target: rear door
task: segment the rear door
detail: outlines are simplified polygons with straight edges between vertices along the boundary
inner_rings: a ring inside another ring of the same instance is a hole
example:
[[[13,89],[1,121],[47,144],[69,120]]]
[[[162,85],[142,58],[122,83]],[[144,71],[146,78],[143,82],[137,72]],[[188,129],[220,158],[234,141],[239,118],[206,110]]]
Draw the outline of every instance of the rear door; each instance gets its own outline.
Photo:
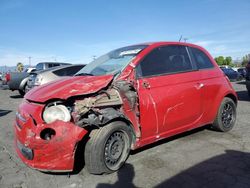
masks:
[[[146,138],[166,132],[174,132],[180,130],[185,127],[192,126],[198,121],[202,113],[201,95],[202,83],[200,83],[200,73],[196,69],[196,68],[191,61],[187,49],[187,47],[178,45],[169,45],[165,46],[159,47],[150,52],[140,64],[137,68],[138,80],[138,85],[140,108],[140,121],[142,128],[142,137]]]

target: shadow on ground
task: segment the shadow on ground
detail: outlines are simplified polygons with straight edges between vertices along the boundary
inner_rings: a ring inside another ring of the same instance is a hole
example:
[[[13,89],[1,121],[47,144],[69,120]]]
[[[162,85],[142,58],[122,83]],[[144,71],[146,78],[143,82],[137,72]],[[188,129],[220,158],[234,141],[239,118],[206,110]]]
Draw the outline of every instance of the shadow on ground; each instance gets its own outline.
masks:
[[[210,188],[229,187],[250,187],[250,153],[240,152],[241,151],[226,150],[224,154],[214,157],[198,164],[188,169],[165,181],[156,186],[156,188],[171,187],[195,188],[206,187]]]
[[[238,100],[243,101],[250,101],[250,96],[248,95],[248,91],[246,90],[244,91],[238,91],[236,92],[238,96]]]
[[[23,96],[19,95],[13,95],[9,97],[15,99],[23,98]]]
[[[13,111],[9,110],[1,110],[0,108],[0,117],[7,115],[9,113]]]
[[[189,188],[196,188],[205,187],[210,188],[233,187],[250,187],[250,153],[243,152],[231,150],[226,150],[224,154],[219,155],[200,163],[160,183],[153,187],[158,188],[172,187]],[[110,188],[117,187],[121,188],[136,187],[133,183],[133,180],[136,175],[134,168],[131,164],[126,164],[122,169],[117,172],[118,179],[114,184],[102,183],[97,185],[97,188]],[[154,175],[153,173],[151,179]]]
[[[133,188],[137,187],[133,184],[133,180],[135,176],[135,174],[134,167],[130,164],[126,163],[123,168],[120,169],[117,173],[118,179],[114,184],[102,183],[99,184],[95,187],[98,188]]]

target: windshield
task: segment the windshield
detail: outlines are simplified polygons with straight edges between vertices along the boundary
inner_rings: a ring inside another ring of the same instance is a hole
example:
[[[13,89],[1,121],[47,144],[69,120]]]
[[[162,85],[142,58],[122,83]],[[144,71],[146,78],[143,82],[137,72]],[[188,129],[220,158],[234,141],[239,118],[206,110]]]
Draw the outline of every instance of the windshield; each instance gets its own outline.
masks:
[[[116,74],[120,72],[135,58],[143,49],[147,47],[147,45],[136,45],[134,46],[124,47],[110,52],[96,59],[90,63],[88,64],[78,72],[74,75],[89,75],[98,76],[103,75]]]

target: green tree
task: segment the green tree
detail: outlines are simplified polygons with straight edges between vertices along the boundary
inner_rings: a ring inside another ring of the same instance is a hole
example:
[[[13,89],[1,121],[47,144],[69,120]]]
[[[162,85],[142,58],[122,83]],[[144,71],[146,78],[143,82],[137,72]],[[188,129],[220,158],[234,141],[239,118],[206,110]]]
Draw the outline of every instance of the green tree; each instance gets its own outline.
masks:
[[[229,56],[225,58],[224,63],[225,65],[232,66],[233,62],[232,64],[232,57]]]
[[[22,72],[24,68],[23,64],[20,62],[16,64],[18,65],[16,67],[18,68],[16,68],[18,72]]]
[[[215,57],[215,60],[219,66],[224,65],[225,59],[223,56],[218,56],[220,57]]]
[[[242,61],[242,63],[241,63],[244,68],[250,60],[250,54],[246,54],[248,55],[243,56]]]

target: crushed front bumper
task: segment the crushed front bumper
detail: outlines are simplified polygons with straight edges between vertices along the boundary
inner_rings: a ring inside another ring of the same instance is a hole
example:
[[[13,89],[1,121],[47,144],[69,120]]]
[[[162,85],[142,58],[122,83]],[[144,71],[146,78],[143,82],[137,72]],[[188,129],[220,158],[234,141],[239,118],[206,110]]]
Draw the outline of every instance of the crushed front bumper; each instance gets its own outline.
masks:
[[[34,103],[30,103],[24,100],[22,104],[20,105],[16,116],[16,120],[14,124],[15,138],[15,147],[18,154],[22,161],[30,167],[43,171],[52,171],[61,172],[72,171],[74,167],[74,156],[77,144],[88,132],[84,129],[79,127],[70,122],[56,121],[50,124],[44,123],[41,117],[41,114],[44,106],[39,104]],[[53,130],[54,134],[52,135],[51,139],[47,140],[44,138],[43,133],[47,130]]]

